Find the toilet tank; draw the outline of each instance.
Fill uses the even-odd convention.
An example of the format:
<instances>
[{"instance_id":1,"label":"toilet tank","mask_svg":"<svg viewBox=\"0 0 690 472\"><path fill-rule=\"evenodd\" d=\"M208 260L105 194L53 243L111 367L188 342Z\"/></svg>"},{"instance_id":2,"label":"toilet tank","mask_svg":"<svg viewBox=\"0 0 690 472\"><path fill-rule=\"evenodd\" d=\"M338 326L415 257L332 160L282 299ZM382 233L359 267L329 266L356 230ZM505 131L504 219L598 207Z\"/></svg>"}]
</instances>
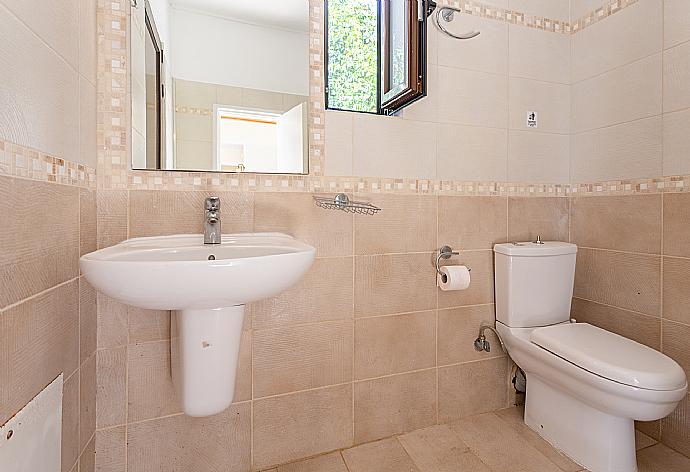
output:
<instances>
[{"instance_id":1,"label":"toilet tank","mask_svg":"<svg viewBox=\"0 0 690 472\"><path fill-rule=\"evenodd\" d=\"M569 320L576 262L577 245L560 242L546 242L542 243L524 242L500 244L494 245L495 264L496 320L510 327L534 327L551 325Z\"/></svg>"}]
</instances>

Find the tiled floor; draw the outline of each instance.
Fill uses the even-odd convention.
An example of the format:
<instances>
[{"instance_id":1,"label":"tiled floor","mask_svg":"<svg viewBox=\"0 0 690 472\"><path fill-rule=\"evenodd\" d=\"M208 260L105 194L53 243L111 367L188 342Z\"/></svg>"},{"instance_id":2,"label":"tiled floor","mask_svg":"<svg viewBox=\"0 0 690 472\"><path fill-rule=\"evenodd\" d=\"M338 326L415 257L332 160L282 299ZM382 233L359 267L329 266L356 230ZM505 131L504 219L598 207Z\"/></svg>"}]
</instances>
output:
<instances>
[{"instance_id":1,"label":"tiled floor","mask_svg":"<svg viewBox=\"0 0 690 472\"><path fill-rule=\"evenodd\" d=\"M583 469L553 448L522 423L522 410L518 407L497 412L479 415L445 425L438 425L390 438L271 469L267 472L501 472L577 472ZM639 472L690 472L690 460L638 431L637 440Z\"/></svg>"}]
</instances>

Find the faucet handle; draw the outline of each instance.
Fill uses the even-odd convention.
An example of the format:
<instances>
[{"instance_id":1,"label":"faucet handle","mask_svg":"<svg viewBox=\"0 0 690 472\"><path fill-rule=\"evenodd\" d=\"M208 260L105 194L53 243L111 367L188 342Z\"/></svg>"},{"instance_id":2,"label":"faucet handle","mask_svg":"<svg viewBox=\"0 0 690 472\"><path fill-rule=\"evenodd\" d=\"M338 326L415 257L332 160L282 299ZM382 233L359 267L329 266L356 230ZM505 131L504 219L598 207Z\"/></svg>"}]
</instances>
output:
<instances>
[{"instance_id":1,"label":"faucet handle","mask_svg":"<svg viewBox=\"0 0 690 472\"><path fill-rule=\"evenodd\" d=\"M205 199L205 209L208 211L216 211L220 210L220 197L214 196L212 196Z\"/></svg>"}]
</instances>

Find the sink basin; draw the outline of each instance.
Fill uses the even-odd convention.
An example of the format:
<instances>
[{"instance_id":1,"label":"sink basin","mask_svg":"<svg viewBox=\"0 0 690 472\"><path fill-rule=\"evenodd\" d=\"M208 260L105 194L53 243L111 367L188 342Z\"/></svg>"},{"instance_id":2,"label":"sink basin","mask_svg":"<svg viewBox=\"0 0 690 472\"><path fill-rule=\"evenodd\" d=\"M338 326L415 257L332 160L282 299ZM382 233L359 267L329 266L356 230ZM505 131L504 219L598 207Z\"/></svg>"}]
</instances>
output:
<instances>
[{"instance_id":1,"label":"sink basin","mask_svg":"<svg viewBox=\"0 0 690 472\"><path fill-rule=\"evenodd\" d=\"M183 410L189 416L207 416L219 413L229 406L233 399L244 315L244 304L275 296L300 280L313 264L316 252L314 248L287 235L279 233L248 233L222 236L221 245L203 245L203 235L184 235L137 238L83 256L80 260L81 271L91 285L108 296L126 304L147 309L172 310L171 337L172 378Z\"/></svg>"},{"instance_id":2,"label":"sink basin","mask_svg":"<svg viewBox=\"0 0 690 472\"><path fill-rule=\"evenodd\" d=\"M291 237L280 233L223 235L220 245L203 245L203 235L186 235L137 238L82 256L80 263L81 272L94 287L110 297L130 305L146 309L173 310L216 308L243 304L274 296L296 283L312 265L315 255L314 248Z\"/></svg>"}]
</instances>

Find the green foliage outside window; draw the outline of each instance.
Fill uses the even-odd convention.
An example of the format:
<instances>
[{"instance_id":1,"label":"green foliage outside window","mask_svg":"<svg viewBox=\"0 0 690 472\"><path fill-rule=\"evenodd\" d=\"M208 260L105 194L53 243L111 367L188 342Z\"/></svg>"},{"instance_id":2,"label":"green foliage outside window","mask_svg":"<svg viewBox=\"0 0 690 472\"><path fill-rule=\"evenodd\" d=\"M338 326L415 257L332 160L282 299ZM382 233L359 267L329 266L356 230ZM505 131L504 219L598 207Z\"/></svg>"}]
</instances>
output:
<instances>
[{"instance_id":1,"label":"green foliage outside window","mask_svg":"<svg viewBox=\"0 0 690 472\"><path fill-rule=\"evenodd\" d=\"M377 107L377 0L328 0L328 108L367 112L377 112Z\"/></svg>"}]
</instances>

